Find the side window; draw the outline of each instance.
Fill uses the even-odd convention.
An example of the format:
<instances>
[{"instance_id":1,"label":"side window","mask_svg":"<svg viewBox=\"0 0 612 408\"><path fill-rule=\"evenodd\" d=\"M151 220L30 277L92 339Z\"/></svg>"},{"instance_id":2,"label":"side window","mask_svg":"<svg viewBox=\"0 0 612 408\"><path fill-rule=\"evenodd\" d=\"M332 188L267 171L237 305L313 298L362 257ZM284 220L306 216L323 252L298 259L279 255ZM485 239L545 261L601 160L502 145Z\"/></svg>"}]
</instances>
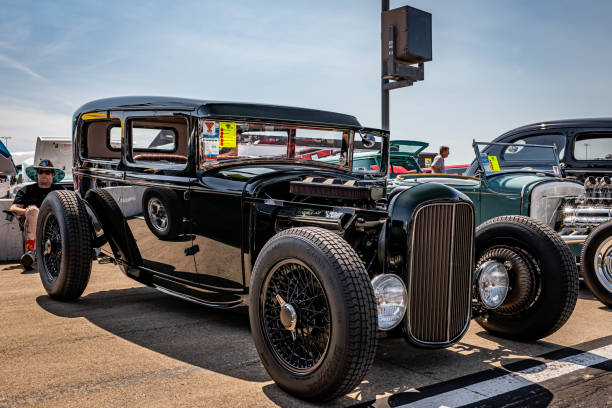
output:
<instances>
[{"instance_id":1,"label":"side window","mask_svg":"<svg viewBox=\"0 0 612 408\"><path fill-rule=\"evenodd\" d=\"M120 151L121 149L121 127L119 126L113 126L112 128L111 126L108 136L108 140L107 142L108 146L111 150Z\"/></svg>"},{"instance_id":2,"label":"side window","mask_svg":"<svg viewBox=\"0 0 612 408\"><path fill-rule=\"evenodd\" d=\"M353 170L360 171L378 170L377 169L378 167L376 161L372 159L355 159L353 162ZM371 168L374 166L376 168Z\"/></svg>"},{"instance_id":3,"label":"side window","mask_svg":"<svg viewBox=\"0 0 612 408\"><path fill-rule=\"evenodd\" d=\"M121 155L121 122L117 119L110 119L106 120L88 120L84 122L82 134L81 147L82 156L89 159L110 160L119 160ZM111 143L114 139L117 143Z\"/></svg>"},{"instance_id":4,"label":"side window","mask_svg":"<svg viewBox=\"0 0 612 408\"><path fill-rule=\"evenodd\" d=\"M612 160L612 133L600 132L595 133L585 133L577 135L574 142L573 157L577 160Z\"/></svg>"},{"instance_id":5,"label":"side window","mask_svg":"<svg viewBox=\"0 0 612 408\"><path fill-rule=\"evenodd\" d=\"M520 145L529 144L556 146L560 161L564 157L566 141L565 135L559 134L541 134L539 135L532 135L513 140L515 141L511 142L520 146L508 146L503 148L501 156L505 161L532 161L538 159L538 149L523 149Z\"/></svg>"},{"instance_id":6,"label":"side window","mask_svg":"<svg viewBox=\"0 0 612 408\"><path fill-rule=\"evenodd\" d=\"M188 132L188 125L186 120L181 118L147 118L131 119L126 122L130 137L131 159L132 163L175 169L181 169L185 167L187 162ZM111 144L116 140L111 133Z\"/></svg>"},{"instance_id":7,"label":"side window","mask_svg":"<svg viewBox=\"0 0 612 408\"><path fill-rule=\"evenodd\" d=\"M132 150L149 151L174 152L176 149L177 133L175 129L171 128L150 127L134 126L132 129Z\"/></svg>"}]
</instances>

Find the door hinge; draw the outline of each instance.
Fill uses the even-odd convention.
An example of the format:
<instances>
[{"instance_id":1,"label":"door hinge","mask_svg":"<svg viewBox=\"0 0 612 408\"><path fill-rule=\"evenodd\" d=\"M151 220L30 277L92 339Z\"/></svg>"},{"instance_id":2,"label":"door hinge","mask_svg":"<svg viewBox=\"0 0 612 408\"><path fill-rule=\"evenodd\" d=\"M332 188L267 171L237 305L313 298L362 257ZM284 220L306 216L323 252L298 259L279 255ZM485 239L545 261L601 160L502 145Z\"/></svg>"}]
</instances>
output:
<instances>
[{"instance_id":1,"label":"door hinge","mask_svg":"<svg viewBox=\"0 0 612 408\"><path fill-rule=\"evenodd\" d=\"M185 191L184 194L184 200L186 200L186 201L190 199L190 191Z\"/></svg>"}]
</instances>

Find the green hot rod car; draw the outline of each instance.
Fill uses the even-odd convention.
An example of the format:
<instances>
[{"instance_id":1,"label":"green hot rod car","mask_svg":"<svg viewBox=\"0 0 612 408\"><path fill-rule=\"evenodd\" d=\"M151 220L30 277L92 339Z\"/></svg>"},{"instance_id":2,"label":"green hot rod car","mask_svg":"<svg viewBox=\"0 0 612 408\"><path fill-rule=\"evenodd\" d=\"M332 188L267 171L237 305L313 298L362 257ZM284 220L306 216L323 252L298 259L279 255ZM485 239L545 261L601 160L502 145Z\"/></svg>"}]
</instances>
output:
<instances>
[{"instance_id":1,"label":"green hot rod car","mask_svg":"<svg viewBox=\"0 0 612 408\"><path fill-rule=\"evenodd\" d=\"M472 318L488 331L502 337L532 341L552 334L566 322L576 305L578 280L571 252L549 226L526 217L509 216L490 220L475 232L474 203L460 190L432 182L387 192L389 132L365 128L353 116L317 110L279 106L160 97L117 97L89 102L76 111L73 118L73 158L75 191L51 192L41 206L38 218L36 248L42 284L51 297L64 302L79 298L88 284L94 247L110 256L127 276L164 293L207 306L248 311L253 339L265 369L281 388L301 398L318 401L339 397L360 384L375 357L379 331L389 331L422 348L444 348L462 339ZM382 157L378 170L354 167L355 158L372 152ZM338 159L331 163L324 158L335 155Z\"/></svg>"},{"instance_id":2,"label":"green hot rod car","mask_svg":"<svg viewBox=\"0 0 612 408\"><path fill-rule=\"evenodd\" d=\"M612 217L612 183L609 177L588 177L584 184L574 180L561 177L562 168L559 163L555 145L541 145L473 142L478 168L475 177L433 174L429 175L417 174L402 175L390 182L392 187L405 187L433 181L454 187L470 197L475 206L476 225L481 224L495 217L514 214L528 216L545 224L555 230L564 242L568 244L580 264L585 283L596 297L608 306L612 306L612 225L609 221Z\"/></svg>"}]
</instances>

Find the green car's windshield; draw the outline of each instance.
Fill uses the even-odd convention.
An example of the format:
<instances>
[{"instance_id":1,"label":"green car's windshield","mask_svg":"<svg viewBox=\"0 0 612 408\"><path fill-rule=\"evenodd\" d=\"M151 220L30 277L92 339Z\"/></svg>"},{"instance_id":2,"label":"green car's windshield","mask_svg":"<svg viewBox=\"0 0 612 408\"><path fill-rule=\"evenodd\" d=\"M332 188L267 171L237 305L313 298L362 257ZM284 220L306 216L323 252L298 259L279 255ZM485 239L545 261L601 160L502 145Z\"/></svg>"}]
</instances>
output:
<instances>
[{"instance_id":1,"label":"green car's windshield","mask_svg":"<svg viewBox=\"0 0 612 408\"><path fill-rule=\"evenodd\" d=\"M390 143L390 152L392 156L395 154L402 154L409 155L414 157L423 150L429 146L429 144L425 142L414 141L406 140L391 140Z\"/></svg>"},{"instance_id":2,"label":"green car's windshield","mask_svg":"<svg viewBox=\"0 0 612 408\"><path fill-rule=\"evenodd\" d=\"M555 146L543 145L534 145L517 143L513 144L507 143L494 143L474 142L473 145L480 167L484 173L488 175L511 171L542 172L556 175L560 175L560 168L558 154Z\"/></svg>"}]
</instances>

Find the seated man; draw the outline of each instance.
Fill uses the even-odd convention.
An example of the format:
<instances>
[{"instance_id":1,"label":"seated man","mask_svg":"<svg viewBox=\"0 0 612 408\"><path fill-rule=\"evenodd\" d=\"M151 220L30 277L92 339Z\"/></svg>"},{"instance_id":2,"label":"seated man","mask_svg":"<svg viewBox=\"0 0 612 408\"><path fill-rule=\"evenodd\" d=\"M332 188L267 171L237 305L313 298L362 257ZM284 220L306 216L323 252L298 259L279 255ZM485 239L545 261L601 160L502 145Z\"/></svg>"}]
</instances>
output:
<instances>
[{"instance_id":1,"label":"seated man","mask_svg":"<svg viewBox=\"0 0 612 408\"><path fill-rule=\"evenodd\" d=\"M34 252L38 211L44 199L50 191L63 189L63 187L56 184L64 178L65 174L63 170L54 167L50 160L41 159L38 166L29 166L25 171L29 178L36 181L36 183L27 185L18 191L12 205L9 210L15 213L19 217L20 225L24 227L25 245L25 253L21 258L22 265L28 270L32 269L32 265L35 259Z\"/></svg>"}]
</instances>

